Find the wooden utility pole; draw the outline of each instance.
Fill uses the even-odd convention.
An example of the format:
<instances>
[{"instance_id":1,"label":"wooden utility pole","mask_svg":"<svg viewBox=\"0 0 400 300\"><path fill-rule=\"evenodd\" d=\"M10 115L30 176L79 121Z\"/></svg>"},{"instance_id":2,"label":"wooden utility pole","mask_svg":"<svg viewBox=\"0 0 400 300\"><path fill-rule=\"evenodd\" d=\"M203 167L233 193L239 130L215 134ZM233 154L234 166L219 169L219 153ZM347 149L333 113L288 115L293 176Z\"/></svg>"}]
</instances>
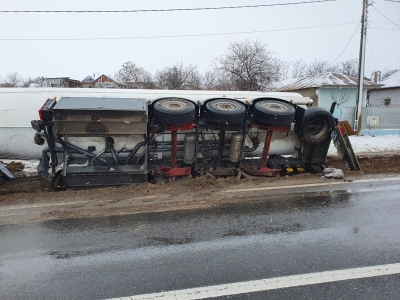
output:
<instances>
[{"instance_id":1,"label":"wooden utility pole","mask_svg":"<svg viewBox=\"0 0 400 300\"><path fill-rule=\"evenodd\" d=\"M363 0L363 6L361 24L360 52L359 55L358 79L358 84L356 104L355 115L355 122L354 127L359 137L361 135L362 115L363 93L364 74L365 56L366 35L367 27L367 21L368 13L367 9L369 5L367 0Z\"/></svg>"}]
</instances>

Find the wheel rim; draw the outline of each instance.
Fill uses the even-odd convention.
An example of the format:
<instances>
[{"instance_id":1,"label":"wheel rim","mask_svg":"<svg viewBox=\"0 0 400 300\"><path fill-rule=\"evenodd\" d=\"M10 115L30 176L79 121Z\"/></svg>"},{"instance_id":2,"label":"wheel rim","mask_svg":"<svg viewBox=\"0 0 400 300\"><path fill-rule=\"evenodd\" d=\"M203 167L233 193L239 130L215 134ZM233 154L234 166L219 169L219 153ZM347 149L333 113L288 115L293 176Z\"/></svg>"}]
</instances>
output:
<instances>
[{"instance_id":1,"label":"wheel rim","mask_svg":"<svg viewBox=\"0 0 400 300\"><path fill-rule=\"evenodd\" d=\"M319 138L325 135L327 135L326 134L328 130L328 123L325 119L319 118L314 120L313 120L308 127L307 132L308 136L312 137L313 138Z\"/></svg>"},{"instance_id":2,"label":"wheel rim","mask_svg":"<svg viewBox=\"0 0 400 300\"><path fill-rule=\"evenodd\" d=\"M170 110L184 110L186 108L187 104L181 101L171 100L172 101L167 101L163 103L162 104L163 107Z\"/></svg>"},{"instance_id":3,"label":"wheel rim","mask_svg":"<svg viewBox=\"0 0 400 300\"><path fill-rule=\"evenodd\" d=\"M288 109L285 105L278 103L270 103L266 102L268 103L262 103L261 106L271 111L287 111Z\"/></svg>"},{"instance_id":4,"label":"wheel rim","mask_svg":"<svg viewBox=\"0 0 400 300\"><path fill-rule=\"evenodd\" d=\"M225 101L221 102L218 102L214 104L214 107L220 110L228 111L235 110L237 107L237 105L233 103Z\"/></svg>"}]
</instances>

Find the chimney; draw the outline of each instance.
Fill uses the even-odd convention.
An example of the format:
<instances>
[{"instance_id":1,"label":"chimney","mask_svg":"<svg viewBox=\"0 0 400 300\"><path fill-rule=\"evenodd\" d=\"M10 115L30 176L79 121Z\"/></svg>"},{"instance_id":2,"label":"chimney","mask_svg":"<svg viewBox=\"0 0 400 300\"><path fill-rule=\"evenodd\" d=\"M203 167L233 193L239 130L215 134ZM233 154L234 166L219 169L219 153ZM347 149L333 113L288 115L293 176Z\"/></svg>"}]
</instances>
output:
<instances>
[{"instance_id":1,"label":"chimney","mask_svg":"<svg viewBox=\"0 0 400 300\"><path fill-rule=\"evenodd\" d=\"M381 71L375 71L374 74L374 82L376 83L380 82L381 78Z\"/></svg>"}]
</instances>

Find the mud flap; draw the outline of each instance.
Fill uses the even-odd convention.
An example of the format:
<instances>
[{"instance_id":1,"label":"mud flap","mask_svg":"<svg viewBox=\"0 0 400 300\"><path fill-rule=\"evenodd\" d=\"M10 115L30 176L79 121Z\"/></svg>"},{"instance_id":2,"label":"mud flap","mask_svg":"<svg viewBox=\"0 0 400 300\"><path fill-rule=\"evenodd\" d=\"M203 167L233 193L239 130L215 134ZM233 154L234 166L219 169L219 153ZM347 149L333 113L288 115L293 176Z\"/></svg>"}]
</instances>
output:
<instances>
[{"instance_id":1,"label":"mud flap","mask_svg":"<svg viewBox=\"0 0 400 300\"><path fill-rule=\"evenodd\" d=\"M342 123L335 127L335 129L332 133L332 139L335 146L337 150L339 156L344 164L346 164L347 168L352 171L361 170L356 156L354 152L345 128Z\"/></svg>"}]
</instances>

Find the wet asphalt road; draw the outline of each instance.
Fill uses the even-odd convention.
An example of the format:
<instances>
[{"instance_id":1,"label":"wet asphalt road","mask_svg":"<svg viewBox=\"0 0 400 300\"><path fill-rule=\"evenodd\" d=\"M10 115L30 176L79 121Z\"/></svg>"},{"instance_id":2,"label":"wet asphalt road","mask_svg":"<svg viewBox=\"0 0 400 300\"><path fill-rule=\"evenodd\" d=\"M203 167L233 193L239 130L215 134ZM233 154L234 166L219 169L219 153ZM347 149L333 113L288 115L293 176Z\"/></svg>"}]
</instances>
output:
<instances>
[{"instance_id":1,"label":"wet asphalt road","mask_svg":"<svg viewBox=\"0 0 400 300\"><path fill-rule=\"evenodd\" d=\"M157 213L111 217L46 221L39 223L0 226L0 299L102 299L261 279L300 274L387 264L400 263L400 179L373 183L352 183L332 191L286 194L282 197L253 203L226 205L217 208L192 211ZM331 298L354 299L394 299L400 297L400 274L311 285L221 297L216 299L322 299Z\"/></svg>"}]
</instances>

